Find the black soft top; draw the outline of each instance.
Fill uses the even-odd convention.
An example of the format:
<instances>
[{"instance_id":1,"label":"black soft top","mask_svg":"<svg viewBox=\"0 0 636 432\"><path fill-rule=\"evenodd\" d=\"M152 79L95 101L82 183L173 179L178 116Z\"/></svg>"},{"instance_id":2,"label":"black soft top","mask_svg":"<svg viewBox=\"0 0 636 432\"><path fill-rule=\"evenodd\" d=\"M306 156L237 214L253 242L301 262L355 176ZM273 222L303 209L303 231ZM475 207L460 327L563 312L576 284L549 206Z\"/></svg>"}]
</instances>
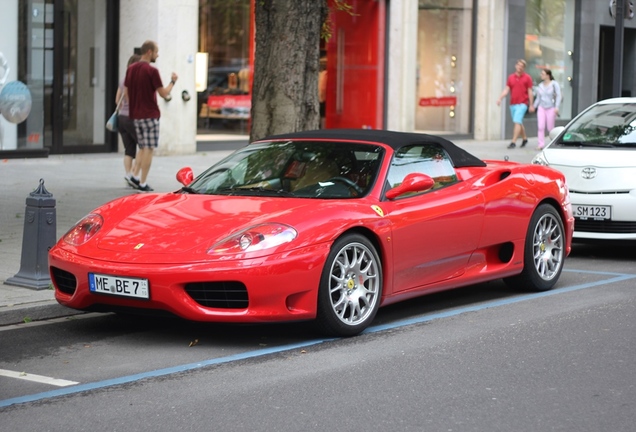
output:
<instances>
[{"instance_id":1,"label":"black soft top","mask_svg":"<svg viewBox=\"0 0 636 432\"><path fill-rule=\"evenodd\" d=\"M417 133L410 133L384 130L366 129L323 129L317 130L304 131L270 136L257 141L273 141L303 139L314 139L345 140L360 141L382 143L391 147L395 150L405 146L426 143L436 143L445 149L452 161L454 167L481 167L486 166L485 162L457 146L453 143L439 136Z\"/></svg>"}]
</instances>

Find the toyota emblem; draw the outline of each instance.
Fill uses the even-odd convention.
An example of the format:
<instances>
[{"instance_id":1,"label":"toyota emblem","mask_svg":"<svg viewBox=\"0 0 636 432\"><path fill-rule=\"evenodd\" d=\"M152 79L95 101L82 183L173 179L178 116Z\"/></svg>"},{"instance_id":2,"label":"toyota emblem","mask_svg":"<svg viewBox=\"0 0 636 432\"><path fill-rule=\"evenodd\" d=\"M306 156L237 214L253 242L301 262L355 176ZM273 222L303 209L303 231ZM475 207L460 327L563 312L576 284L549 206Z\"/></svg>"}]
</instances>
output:
<instances>
[{"instance_id":1,"label":"toyota emblem","mask_svg":"<svg viewBox=\"0 0 636 432\"><path fill-rule=\"evenodd\" d=\"M596 173L596 168L592 167L585 167L581 172L581 176L585 179L592 179L596 177L597 171Z\"/></svg>"}]
</instances>

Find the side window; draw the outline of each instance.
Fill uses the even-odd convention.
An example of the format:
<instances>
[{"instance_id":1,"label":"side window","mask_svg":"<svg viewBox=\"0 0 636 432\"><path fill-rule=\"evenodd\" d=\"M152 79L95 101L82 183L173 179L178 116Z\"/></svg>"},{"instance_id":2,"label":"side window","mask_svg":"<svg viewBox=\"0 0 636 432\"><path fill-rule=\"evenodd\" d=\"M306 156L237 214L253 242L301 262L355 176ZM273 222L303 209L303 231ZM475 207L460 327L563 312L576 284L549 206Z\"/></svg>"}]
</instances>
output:
<instances>
[{"instance_id":1,"label":"side window","mask_svg":"<svg viewBox=\"0 0 636 432\"><path fill-rule=\"evenodd\" d=\"M415 173L422 173L431 176L435 182L434 189L453 184L457 182L457 177L453 166L445 150L437 144L431 143L427 144L406 146L401 148L394 154L388 174L387 179L390 189L400 185L408 174Z\"/></svg>"}]
</instances>

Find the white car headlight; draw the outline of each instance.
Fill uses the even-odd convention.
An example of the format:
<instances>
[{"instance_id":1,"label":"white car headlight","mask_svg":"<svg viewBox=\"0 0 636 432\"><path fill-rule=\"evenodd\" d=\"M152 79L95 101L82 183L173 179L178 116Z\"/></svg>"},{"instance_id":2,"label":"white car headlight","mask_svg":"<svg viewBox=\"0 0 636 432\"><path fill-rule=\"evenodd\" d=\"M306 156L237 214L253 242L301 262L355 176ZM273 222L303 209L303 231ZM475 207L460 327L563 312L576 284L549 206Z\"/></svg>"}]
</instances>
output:
<instances>
[{"instance_id":1,"label":"white car headlight","mask_svg":"<svg viewBox=\"0 0 636 432\"><path fill-rule=\"evenodd\" d=\"M531 163L545 166L549 166L549 164L546 159L545 156L544 152L541 152L533 158Z\"/></svg>"},{"instance_id":2,"label":"white car headlight","mask_svg":"<svg viewBox=\"0 0 636 432\"><path fill-rule=\"evenodd\" d=\"M297 236L297 231L290 226L277 223L267 223L254 226L240 231L224 239L217 243L208 250L208 254L230 254L259 251L276 247L294 240Z\"/></svg>"}]
</instances>

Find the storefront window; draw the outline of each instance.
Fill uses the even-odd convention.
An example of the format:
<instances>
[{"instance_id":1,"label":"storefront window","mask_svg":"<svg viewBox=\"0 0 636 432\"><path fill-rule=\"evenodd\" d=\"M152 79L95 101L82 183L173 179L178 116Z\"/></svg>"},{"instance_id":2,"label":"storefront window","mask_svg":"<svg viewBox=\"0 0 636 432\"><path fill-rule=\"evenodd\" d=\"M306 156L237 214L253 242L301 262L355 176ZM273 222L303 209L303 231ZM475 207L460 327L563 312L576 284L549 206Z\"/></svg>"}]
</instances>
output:
<instances>
[{"instance_id":1,"label":"storefront window","mask_svg":"<svg viewBox=\"0 0 636 432\"><path fill-rule=\"evenodd\" d=\"M46 59L52 56L53 44L52 34L49 29L53 19L53 5L42 1L36 3L28 0L20 0L4 7L0 16L0 26L3 30L3 36L0 42L0 52L6 68L0 71L0 90L4 85L19 81L27 86L31 100L30 110L26 119L17 123L8 121L0 115L0 150L43 149L44 111L43 107L45 98L44 83L48 80L52 81L52 71L45 68Z\"/></svg>"},{"instance_id":2,"label":"storefront window","mask_svg":"<svg viewBox=\"0 0 636 432\"><path fill-rule=\"evenodd\" d=\"M570 118L572 114L572 88L570 83L572 78L572 55L574 35L574 0L554 0L550 1L536 0L528 0L526 8L526 29L525 54L528 65L527 70L536 85L541 81L540 76L541 70L546 68L551 70L554 78L559 84L562 90L563 98L562 104L559 108L561 118Z\"/></svg>"},{"instance_id":3,"label":"storefront window","mask_svg":"<svg viewBox=\"0 0 636 432\"><path fill-rule=\"evenodd\" d=\"M18 126L17 149L48 149L52 153L60 153L69 148L74 151L81 147L92 150L95 146L104 146L106 133L104 127L106 96L106 20L107 0L94 0L88 3L77 0L52 1L20 0L18 19L18 79L26 84L30 90L33 102L30 116Z\"/></svg>"},{"instance_id":4,"label":"storefront window","mask_svg":"<svg viewBox=\"0 0 636 432\"><path fill-rule=\"evenodd\" d=\"M250 0L200 0L199 43L199 52L208 53L207 88L198 92L199 120L198 124L200 133L246 133L250 112L251 102L250 89L251 83L250 70L250 49L251 45L250 28Z\"/></svg>"},{"instance_id":5,"label":"storefront window","mask_svg":"<svg viewBox=\"0 0 636 432\"><path fill-rule=\"evenodd\" d=\"M415 123L416 130L439 134L463 134L470 133L470 121L472 38L473 0L419 0L417 55L417 100Z\"/></svg>"}]
</instances>

